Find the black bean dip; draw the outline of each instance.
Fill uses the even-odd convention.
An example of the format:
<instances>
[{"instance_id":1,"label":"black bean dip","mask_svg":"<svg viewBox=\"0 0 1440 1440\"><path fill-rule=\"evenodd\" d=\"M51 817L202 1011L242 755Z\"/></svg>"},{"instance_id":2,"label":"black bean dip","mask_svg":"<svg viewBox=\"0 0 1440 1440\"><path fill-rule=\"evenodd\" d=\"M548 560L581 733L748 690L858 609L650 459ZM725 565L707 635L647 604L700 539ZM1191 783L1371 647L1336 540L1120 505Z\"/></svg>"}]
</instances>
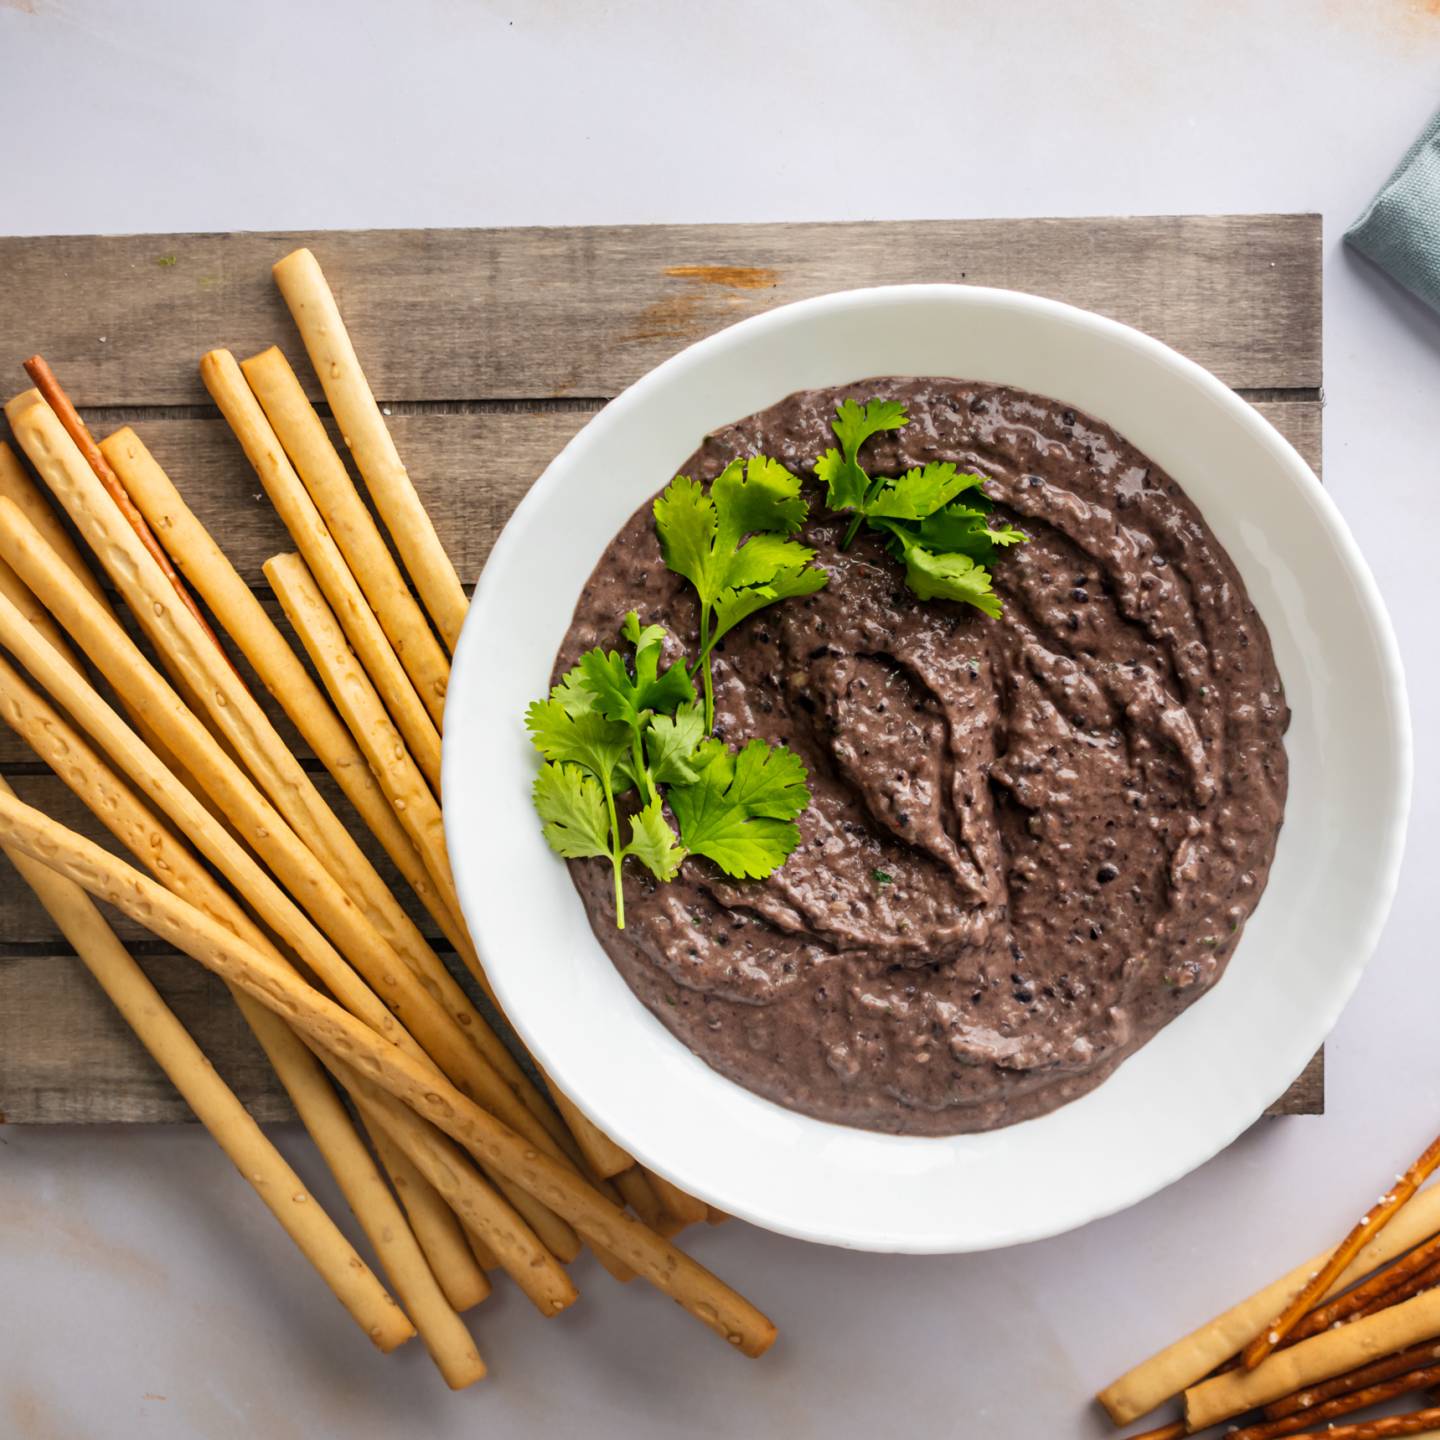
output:
<instances>
[{"instance_id":1,"label":"black bean dip","mask_svg":"<svg viewBox=\"0 0 1440 1440\"><path fill-rule=\"evenodd\" d=\"M943 459L986 475L997 514L1033 536L993 567L1001 620L949 601L917 601L876 537L865 531L843 552L844 519L826 519L818 483L805 486L813 515L801 536L831 576L826 590L761 611L729 636L715 658L717 734L736 746L755 736L791 746L809 767L813 804L800 818L801 846L768 881L734 882L695 858L669 886L626 866L627 930L616 931L608 862L571 862L596 934L634 992L672 1032L717 1071L772 1101L819 1118L884 1131L933 1135L991 1129L1041 1114L1085 1093L1217 981L1265 885L1285 804L1287 709L1267 633L1230 559L1180 487L1108 427L1038 395L957 380L888 378L794 396L709 436L680 472L709 481L734 457L764 452L805 476L833 439L828 425L839 399L898 398L909 408L907 427L869 440L860 457L873 476ZM556 674L595 644L612 648L625 611L670 628L678 649L697 650L694 593L663 565L648 501L616 536L582 592Z\"/></svg>"}]
</instances>

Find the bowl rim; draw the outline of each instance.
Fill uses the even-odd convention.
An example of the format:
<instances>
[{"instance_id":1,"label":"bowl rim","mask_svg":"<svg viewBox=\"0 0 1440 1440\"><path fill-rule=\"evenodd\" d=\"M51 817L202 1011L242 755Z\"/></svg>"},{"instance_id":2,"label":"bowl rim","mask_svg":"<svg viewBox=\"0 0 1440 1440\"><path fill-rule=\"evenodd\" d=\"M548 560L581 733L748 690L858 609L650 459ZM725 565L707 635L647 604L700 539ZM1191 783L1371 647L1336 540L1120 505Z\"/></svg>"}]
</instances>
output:
<instances>
[{"instance_id":1,"label":"bowl rim","mask_svg":"<svg viewBox=\"0 0 1440 1440\"><path fill-rule=\"evenodd\" d=\"M1389 701L1385 708L1395 775L1389 802L1390 818L1374 868L1375 879L1355 954L1314 1029L1327 1037L1351 997L1377 944L1398 884L1413 789L1412 726L1400 649L1377 583L1335 502L1291 443L1244 399L1205 368L1141 330L1066 303L1018 291L948 282L856 288L799 300L753 315L688 345L647 372L608 403L557 454L516 507L490 551L475 588L472 613L483 613L497 600L499 578L534 512L548 503L547 480L594 437L594 428L616 424L647 403L650 392L684 372L780 328L838 309L904 302L1000 304L1080 327L1123 344L1205 393L1289 474L1341 556L1359 593ZM725 1196L729 1212L782 1235L843 1247L895 1253L960 1253L1037 1241L1120 1211L1164 1189L1217 1155L1259 1118L1261 1111L1217 1125L1195 1152L1162 1172L1144 1171L1138 1182L1116 1185L1111 1200L1078 1216L1062 1216L1053 1224L1030 1224L995 1230L972 1242L850 1229L825 1223L799 1223ZM443 807L457 890L478 951L486 953L484 911L467 902L466 836L472 823L465 805ZM456 650L445 715L447 734L464 727L474 690L468 679L476 627L467 623ZM571 1100L646 1166L673 1180L663 1158L634 1143L616 1117L592 1113L572 1089ZM565 1056L552 1053L526 1020L523 1005L512 1024L545 1070L563 1081L571 1068ZM442 757L442 790L448 796L461 782L460 747L446 745ZM507 1016L516 1011L503 966L491 980ZM925 1144L927 1137L883 1137L906 1145Z\"/></svg>"}]
</instances>

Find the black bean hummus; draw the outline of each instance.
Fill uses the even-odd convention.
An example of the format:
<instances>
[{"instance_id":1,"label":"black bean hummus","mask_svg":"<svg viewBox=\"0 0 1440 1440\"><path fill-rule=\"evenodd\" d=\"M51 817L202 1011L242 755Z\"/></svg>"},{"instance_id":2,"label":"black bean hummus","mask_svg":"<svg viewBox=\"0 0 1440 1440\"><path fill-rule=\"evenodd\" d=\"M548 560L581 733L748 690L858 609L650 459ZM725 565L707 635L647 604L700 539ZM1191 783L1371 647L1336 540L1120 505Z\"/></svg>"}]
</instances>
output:
<instances>
[{"instance_id":1,"label":"black bean hummus","mask_svg":"<svg viewBox=\"0 0 1440 1440\"><path fill-rule=\"evenodd\" d=\"M834 439L828 426L839 399L900 398L910 423L866 442L860 458L873 476L943 460L985 475L1000 518L1032 535L993 566L1002 619L950 601L917 601L874 534L840 549L846 518L826 518L819 484L806 484L812 517L800 536L831 576L817 596L780 602L743 623L715 654L717 734L736 746L755 736L792 747L809 767L813 804L800 818L801 846L767 881L731 882L705 860L688 859L676 883L659 886L633 863L626 868L627 930L616 931L608 862L571 862L596 934L635 993L673 1033L720 1073L777 1103L827 1120L884 1131L932 1135L985 1130L1037 1116L1084 1094L1218 980L1266 881L1287 795L1286 704L1266 630L1229 558L1181 488L1108 427L1041 396L953 379L886 379L798 394L710 436L680 471L710 481L731 458L764 452L804 476ZM614 539L582 593L556 675L590 646L614 647L619 618L631 607L696 652L694 592L663 564L648 501Z\"/></svg>"}]
</instances>

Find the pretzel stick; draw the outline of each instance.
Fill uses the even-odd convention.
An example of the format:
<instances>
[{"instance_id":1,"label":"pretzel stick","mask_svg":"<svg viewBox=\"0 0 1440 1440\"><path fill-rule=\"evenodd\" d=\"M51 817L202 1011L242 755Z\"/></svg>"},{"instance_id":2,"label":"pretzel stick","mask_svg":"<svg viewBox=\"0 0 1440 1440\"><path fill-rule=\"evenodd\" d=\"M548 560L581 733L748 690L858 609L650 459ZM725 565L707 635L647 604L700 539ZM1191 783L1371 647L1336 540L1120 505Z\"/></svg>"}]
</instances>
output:
<instances>
[{"instance_id":1,"label":"pretzel stick","mask_svg":"<svg viewBox=\"0 0 1440 1440\"><path fill-rule=\"evenodd\" d=\"M1440 1363L1440 1343L1429 1343L1395 1354L1319 1384L1299 1390L1264 1407L1265 1418L1273 1420L1292 1415L1301 1410L1310 1410L1332 1399L1412 1371L1433 1367Z\"/></svg>"},{"instance_id":2,"label":"pretzel stick","mask_svg":"<svg viewBox=\"0 0 1440 1440\"><path fill-rule=\"evenodd\" d=\"M244 451L262 485L333 607L431 787L439 794L441 742L436 727L369 606L315 506L294 471L232 354L224 349L208 352L199 363L203 381Z\"/></svg>"},{"instance_id":3,"label":"pretzel stick","mask_svg":"<svg viewBox=\"0 0 1440 1440\"><path fill-rule=\"evenodd\" d=\"M1388 1224L1440 1164L1440 1137L1437 1137L1396 1182L1365 1215L1335 1249L1327 1260L1269 1325L1262 1328L1242 1352L1242 1362L1247 1371L1256 1368L1295 1327L1305 1313L1324 1297L1335 1280L1367 1242Z\"/></svg>"},{"instance_id":4,"label":"pretzel stick","mask_svg":"<svg viewBox=\"0 0 1440 1440\"><path fill-rule=\"evenodd\" d=\"M366 1127L377 1155L391 1181L422 1249L431 1259L430 1268L449 1308L462 1313L480 1303L491 1293L490 1283L467 1243L466 1232L441 1195L423 1177L400 1146L390 1139L379 1120L366 1114Z\"/></svg>"},{"instance_id":5,"label":"pretzel stick","mask_svg":"<svg viewBox=\"0 0 1440 1440\"><path fill-rule=\"evenodd\" d=\"M1313 1337L1272 1355L1262 1366L1254 1370L1232 1369L1185 1391L1186 1419L1193 1431L1269 1403L1292 1392L1343 1373L1379 1357L1440 1336L1440 1290L1431 1290L1414 1298Z\"/></svg>"},{"instance_id":6,"label":"pretzel stick","mask_svg":"<svg viewBox=\"0 0 1440 1440\"><path fill-rule=\"evenodd\" d=\"M360 497L323 424L282 352L274 346L240 363L243 373L407 672L437 728L441 728L450 668L449 657L436 639L370 513Z\"/></svg>"},{"instance_id":7,"label":"pretzel stick","mask_svg":"<svg viewBox=\"0 0 1440 1440\"><path fill-rule=\"evenodd\" d=\"M1186 1424L1183 1420L1177 1420L1126 1438L1129 1440L1180 1440L1189 1434Z\"/></svg>"},{"instance_id":8,"label":"pretzel stick","mask_svg":"<svg viewBox=\"0 0 1440 1440\"><path fill-rule=\"evenodd\" d=\"M1440 1239L1426 1244L1376 1275L1371 1280L1331 1302L1307 1313L1291 1332L1280 1349L1343 1323L1356 1316L1368 1314L1408 1298L1440 1282ZM1417 1264L1409 1264L1416 1257L1420 1257Z\"/></svg>"},{"instance_id":9,"label":"pretzel stick","mask_svg":"<svg viewBox=\"0 0 1440 1440\"><path fill-rule=\"evenodd\" d=\"M1390 1440L1394 1437L1429 1437L1440 1436L1440 1408L1430 1408L1341 1426L1329 1425L1323 1431L1307 1432L1325 1440Z\"/></svg>"},{"instance_id":10,"label":"pretzel stick","mask_svg":"<svg viewBox=\"0 0 1440 1440\"><path fill-rule=\"evenodd\" d=\"M402 1053L303 981L107 851L15 799L0 795L0 845L12 845L64 874L218 974L244 988L309 1037L427 1119L469 1151L574 1224L583 1236L599 1241L742 1352L759 1356L774 1342L774 1327L762 1314L689 1257L619 1210L568 1168L539 1153L424 1064ZM1292 1357L1331 1338L1323 1335L1285 1353ZM1432 1304L1428 1294L1388 1313ZM1335 1335L1347 1336L1374 1322L1366 1319Z\"/></svg>"},{"instance_id":11,"label":"pretzel stick","mask_svg":"<svg viewBox=\"0 0 1440 1440\"><path fill-rule=\"evenodd\" d=\"M432 1127L426 1126L424 1146L408 1149L408 1156L427 1181L438 1190L452 1210L493 1249L500 1263L543 1314L553 1315L569 1307L579 1296L567 1273L536 1240L514 1211L475 1172L461 1149ZM336 1060L332 1068L363 1098L377 1125L389 1135L403 1133L410 1111L383 1088L358 1069Z\"/></svg>"},{"instance_id":12,"label":"pretzel stick","mask_svg":"<svg viewBox=\"0 0 1440 1440\"><path fill-rule=\"evenodd\" d=\"M463 1327L464 1345L457 1347L458 1334L433 1304L433 1285L426 1285L429 1268L395 1203L316 1060L280 1019L245 993L231 992L283 1085L405 1304L431 1353L452 1385L480 1378L484 1371ZM0 714L116 838L171 891L277 961L286 963L260 928L177 838L171 834L77 732L0 657Z\"/></svg>"},{"instance_id":13,"label":"pretzel stick","mask_svg":"<svg viewBox=\"0 0 1440 1440\"><path fill-rule=\"evenodd\" d=\"M299 1179L212 1066L85 893L77 885L26 854L5 851L101 987L198 1118L350 1314L382 1352L392 1350L416 1333L407 1318ZM13 798L13 790L0 778L0 794Z\"/></svg>"},{"instance_id":14,"label":"pretzel stick","mask_svg":"<svg viewBox=\"0 0 1440 1440\"><path fill-rule=\"evenodd\" d=\"M163 573L182 603L214 643L221 654L225 653L219 641L143 518L133 504L65 392L43 358L36 354L24 362L24 368L52 412L58 419L97 479L120 510Z\"/></svg>"},{"instance_id":15,"label":"pretzel stick","mask_svg":"<svg viewBox=\"0 0 1440 1440\"><path fill-rule=\"evenodd\" d=\"M1147 1359L1107 1387L1097 1397L1116 1424L1128 1424L1200 1380L1237 1353L1268 1317L1277 1313L1331 1254L1328 1250L1300 1264L1265 1287ZM1440 1189L1440 1184L1419 1194L1389 1227L1373 1238L1332 1285L1330 1293L1338 1293L1440 1231Z\"/></svg>"},{"instance_id":16,"label":"pretzel stick","mask_svg":"<svg viewBox=\"0 0 1440 1440\"><path fill-rule=\"evenodd\" d=\"M1295 1413L1283 1418L1256 1423L1231 1432L1231 1440L1274 1440L1354 1412L1424 1388L1440 1380L1440 1365L1419 1369L1351 1392L1309 1409Z\"/></svg>"},{"instance_id":17,"label":"pretzel stick","mask_svg":"<svg viewBox=\"0 0 1440 1440\"><path fill-rule=\"evenodd\" d=\"M418 593L447 648L453 653L468 605L458 577L411 482L364 375L332 293L316 259L308 249L300 249L281 259L273 268L274 277L291 312L341 432Z\"/></svg>"}]
</instances>

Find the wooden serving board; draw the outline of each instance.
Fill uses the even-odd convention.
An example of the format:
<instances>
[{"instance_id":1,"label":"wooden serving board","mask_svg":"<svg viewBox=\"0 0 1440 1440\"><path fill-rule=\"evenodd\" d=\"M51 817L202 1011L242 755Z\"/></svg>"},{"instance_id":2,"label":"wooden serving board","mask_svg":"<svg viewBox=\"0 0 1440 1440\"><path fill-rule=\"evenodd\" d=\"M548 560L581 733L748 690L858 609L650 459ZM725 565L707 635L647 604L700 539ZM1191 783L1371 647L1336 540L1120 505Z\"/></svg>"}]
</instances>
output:
<instances>
[{"instance_id":1,"label":"wooden serving board","mask_svg":"<svg viewBox=\"0 0 1440 1440\"><path fill-rule=\"evenodd\" d=\"M279 342L317 400L321 395L269 272L274 260L303 243L319 255L412 475L463 578L475 577L509 512L560 447L611 397L667 356L703 335L778 304L839 289L889 283L956 281L1014 288L1068 301L1139 327L1197 360L1258 407L1318 469L1321 437L1321 227L1318 215L1245 216L193 235L0 239L0 399L27 386L19 362L38 349L51 363L97 435L133 423L240 570L269 601L259 567L271 554L293 548L197 377L202 352L223 345L242 357ZM0 875L0 1117L12 1123L177 1121L190 1114L65 947L28 890L7 866ZM288 1105L218 981L120 918L116 926L224 1076L261 1120L287 1118ZM26 799L99 838L98 826L9 730L0 735L0 769ZM1321 1055L1274 1110L1313 1114L1324 1108Z\"/></svg>"}]
</instances>

